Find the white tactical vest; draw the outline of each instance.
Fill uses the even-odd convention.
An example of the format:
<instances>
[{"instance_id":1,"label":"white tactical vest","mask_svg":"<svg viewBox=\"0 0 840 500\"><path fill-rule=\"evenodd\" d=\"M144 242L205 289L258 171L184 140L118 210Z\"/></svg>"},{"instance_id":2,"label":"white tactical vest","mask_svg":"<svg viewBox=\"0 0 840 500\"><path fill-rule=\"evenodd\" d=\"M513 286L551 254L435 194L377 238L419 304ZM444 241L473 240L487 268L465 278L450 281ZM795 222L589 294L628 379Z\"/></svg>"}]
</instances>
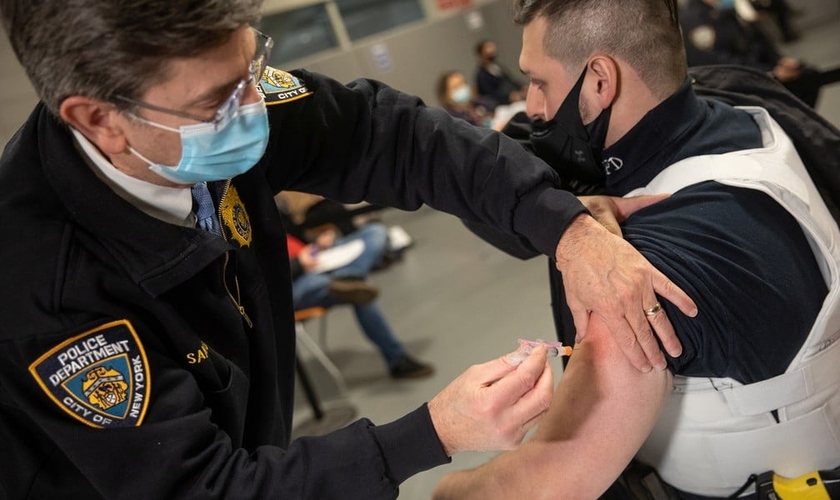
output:
<instances>
[{"instance_id":1,"label":"white tactical vest","mask_svg":"<svg viewBox=\"0 0 840 500\"><path fill-rule=\"evenodd\" d=\"M796 477L810 471L840 467L840 341L840 247L840 232L788 137L763 108L743 107L760 126L763 148L685 159L667 168L648 185L627 195L672 193L690 185L711 180L732 186L759 190L769 195L796 218L808 239L828 288L828 294L805 342L783 375L746 385L727 378L694 378L675 376L672 394L652 432L637 455L637 459L656 468L665 481L684 491L707 496L728 496L743 485L749 476L771 470L786 477ZM770 413L777 410L779 422Z\"/></svg>"}]
</instances>

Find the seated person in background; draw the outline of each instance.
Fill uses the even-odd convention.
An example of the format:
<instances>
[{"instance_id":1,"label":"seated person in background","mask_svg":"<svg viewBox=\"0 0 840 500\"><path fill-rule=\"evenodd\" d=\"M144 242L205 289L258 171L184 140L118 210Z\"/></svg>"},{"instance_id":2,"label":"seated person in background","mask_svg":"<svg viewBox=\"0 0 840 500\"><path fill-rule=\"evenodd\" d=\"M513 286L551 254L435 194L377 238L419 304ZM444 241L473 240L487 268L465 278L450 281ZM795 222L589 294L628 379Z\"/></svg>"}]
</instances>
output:
<instances>
[{"instance_id":1,"label":"seated person in background","mask_svg":"<svg viewBox=\"0 0 840 500\"><path fill-rule=\"evenodd\" d=\"M560 340L575 345L548 413L530 441L474 470L449 474L437 486L434 499L562 499L629 498L706 499L738 496L757 475L771 470L786 478L840 466L840 325L838 228L787 135L763 108L735 108L716 100L699 98L690 84L674 0L516 0L515 21L524 27L520 67L531 79L527 109L532 118L549 121L558 159L567 157L570 148L591 153L593 165L601 167L606 194L623 196L647 193L672 193L667 199L631 214L621 225L626 239L696 301L701 312L695 319L673 314L673 304L651 297L645 313L654 321L666 310L684 349L678 357L669 357L666 371L635 372L603 321L593 314L585 324L570 321L576 304L554 301L555 314L561 327ZM634 496L639 475L668 496Z\"/></svg>"},{"instance_id":2,"label":"seated person in background","mask_svg":"<svg viewBox=\"0 0 840 500\"><path fill-rule=\"evenodd\" d=\"M474 125L482 127L489 127L491 122L492 114L488 109L495 107L495 102L480 98L474 98L472 89L467 83L464 75L461 71L452 70L444 73L439 77L436 89L436 95L440 104L448 113L454 117L463 119Z\"/></svg>"},{"instance_id":3,"label":"seated person in background","mask_svg":"<svg viewBox=\"0 0 840 500\"><path fill-rule=\"evenodd\" d=\"M479 96L490 99L493 105L504 105L519 101L524 100L526 95L525 87L508 73L497 61L497 48L495 42L488 40L483 40L476 45L475 52L478 63L476 75L476 87Z\"/></svg>"},{"instance_id":4,"label":"seated person in background","mask_svg":"<svg viewBox=\"0 0 840 500\"><path fill-rule=\"evenodd\" d=\"M328 230L317 236L312 244L307 245L294 235L297 230L288 217L284 217L288 232L287 239L293 281L292 286L294 308L298 310L313 307L329 307L341 304L352 305L359 325L366 336L376 345L384 359L392 378L417 378L431 375L434 371L432 366L416 360L407 354L403 345L396 337L385 319L375 300L379 290L367 281L367 277L374 265L380 261L386 249L387 231L384 225L377 223L367 224L350 235L336 239L335 232ZM319 270L318 253L324 250L348 245L358 241L363 244L362 251L349 262L334 269Z\"/></svg>"},{"instance_id":5,"label":"seated person in background","mask_svg":"<svg viewBox=\"0 0 840 500\"><path fill-rule=\"evenodd\" d=\"M740 64L769 72L794 94L811 107L816 106L821 86L840 81L840 68L824 71L811 67L794 58L782 55L774 42L763 32L758 24L742 18L736 10L734 0L681 0L680 5L680 16L689 66L716 64Z\"/></svg>"},{"instance_id":6,"label":"seated person in background","mask_svg":"<svg viewBox=\"0 0 840 500\"><path fill-rule=\"evenodd\" d=\"M370 222L380 222L380 213L385 207L363 202L351 205L341 203L327 199L322 196L290 191L284 191L276 196L276 202L288 211L287 216L297 232L297 236L304 241L310 241L326 229L336 229L339 235L347 236ZM390 224L387 228L387 241L386 250L379 262L375 263L374 270L384 269L394 262L401 260L403 251L414 243L402 227Z\"/></svg>"}]
</instances>

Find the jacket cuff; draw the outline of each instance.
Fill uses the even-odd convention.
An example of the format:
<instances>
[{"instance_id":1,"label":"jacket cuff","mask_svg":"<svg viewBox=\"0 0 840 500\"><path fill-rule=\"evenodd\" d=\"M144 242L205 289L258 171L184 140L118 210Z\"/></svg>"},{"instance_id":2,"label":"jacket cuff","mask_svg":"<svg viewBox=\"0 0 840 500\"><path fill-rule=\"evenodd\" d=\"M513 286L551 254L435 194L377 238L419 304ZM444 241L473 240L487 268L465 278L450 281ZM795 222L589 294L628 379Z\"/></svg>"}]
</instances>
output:
<instances>
[{"instance_id":1,"label":"jacket cuff","mask_svg":"<svg viewBox=\"0 0 840 500\"><path fill-rule=\"evenodd\" d=\"M379 444L387 465L387 474L394 484L398 485L408 478L418 473L452 461L446 454L435 430L429 412L428 407L425 402L420 408L391 423L374 427L373 432Z\"/></svg>"},{"instance_id":2,"label":"jacket cuff","mask_svg":"<svg viewBox=\"0 0 840 500\"><path fill-rule=\"evenodd\" d=\"M513 217L513 227L515 232L527 238L538 251L554 259L557 246L563 233L574 218L581 214L588 212L581 202L570 192L554 188L535 189L521 197Z\"/></svg>"}]
</instances>

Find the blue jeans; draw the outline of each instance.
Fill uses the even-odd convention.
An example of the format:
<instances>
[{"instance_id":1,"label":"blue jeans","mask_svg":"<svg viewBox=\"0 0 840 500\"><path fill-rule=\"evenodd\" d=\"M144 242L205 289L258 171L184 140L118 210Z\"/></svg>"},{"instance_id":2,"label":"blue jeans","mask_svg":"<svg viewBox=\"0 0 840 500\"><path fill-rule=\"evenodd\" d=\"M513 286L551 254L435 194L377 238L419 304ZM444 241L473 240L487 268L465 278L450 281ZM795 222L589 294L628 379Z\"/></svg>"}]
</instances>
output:
<instances>
[{"instance_id":1,"label":"blue jeans","mask_svg":"<svg viewBox=\"0 0 840 500\"><path fill-rule=\"evenodd\" d=\"M336 240L335 246L361 239L365 245L363 252L352 262L329 273L305 273L293 281L293 294L294 306L296 310L312 307L329 307L343 303L329 293L329 285L332 280L344 277L353 277L366 278L375 264L379 261L386 249L387 241L387 230L384 225L377 223L370 223L351 234ZM363 332L378 348L389 367L405 352L404 347L396 338L375 301L366 304L353 306L358 323Z\"/></svg>"}]
</instances>

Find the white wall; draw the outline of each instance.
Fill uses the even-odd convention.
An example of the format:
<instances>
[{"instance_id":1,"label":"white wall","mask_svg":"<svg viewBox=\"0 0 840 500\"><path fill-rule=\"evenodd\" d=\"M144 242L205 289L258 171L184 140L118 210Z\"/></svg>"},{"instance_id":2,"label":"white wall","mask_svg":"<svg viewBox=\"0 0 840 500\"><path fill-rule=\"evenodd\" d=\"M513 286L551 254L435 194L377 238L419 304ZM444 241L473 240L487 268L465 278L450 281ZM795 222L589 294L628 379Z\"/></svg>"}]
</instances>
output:
<instances>
[{"instance_id":1,"label":"white wall","mask_svg":"<svg viewBox=\"0 0 840 500\"><path fill-rule=\"evenodd\" d=\"M23 70L14 55L7 37L3 34L0 38L0 110L0 147L5 146L9 139L30 113L38 98Z\"/></svg>"}]
</instances>

